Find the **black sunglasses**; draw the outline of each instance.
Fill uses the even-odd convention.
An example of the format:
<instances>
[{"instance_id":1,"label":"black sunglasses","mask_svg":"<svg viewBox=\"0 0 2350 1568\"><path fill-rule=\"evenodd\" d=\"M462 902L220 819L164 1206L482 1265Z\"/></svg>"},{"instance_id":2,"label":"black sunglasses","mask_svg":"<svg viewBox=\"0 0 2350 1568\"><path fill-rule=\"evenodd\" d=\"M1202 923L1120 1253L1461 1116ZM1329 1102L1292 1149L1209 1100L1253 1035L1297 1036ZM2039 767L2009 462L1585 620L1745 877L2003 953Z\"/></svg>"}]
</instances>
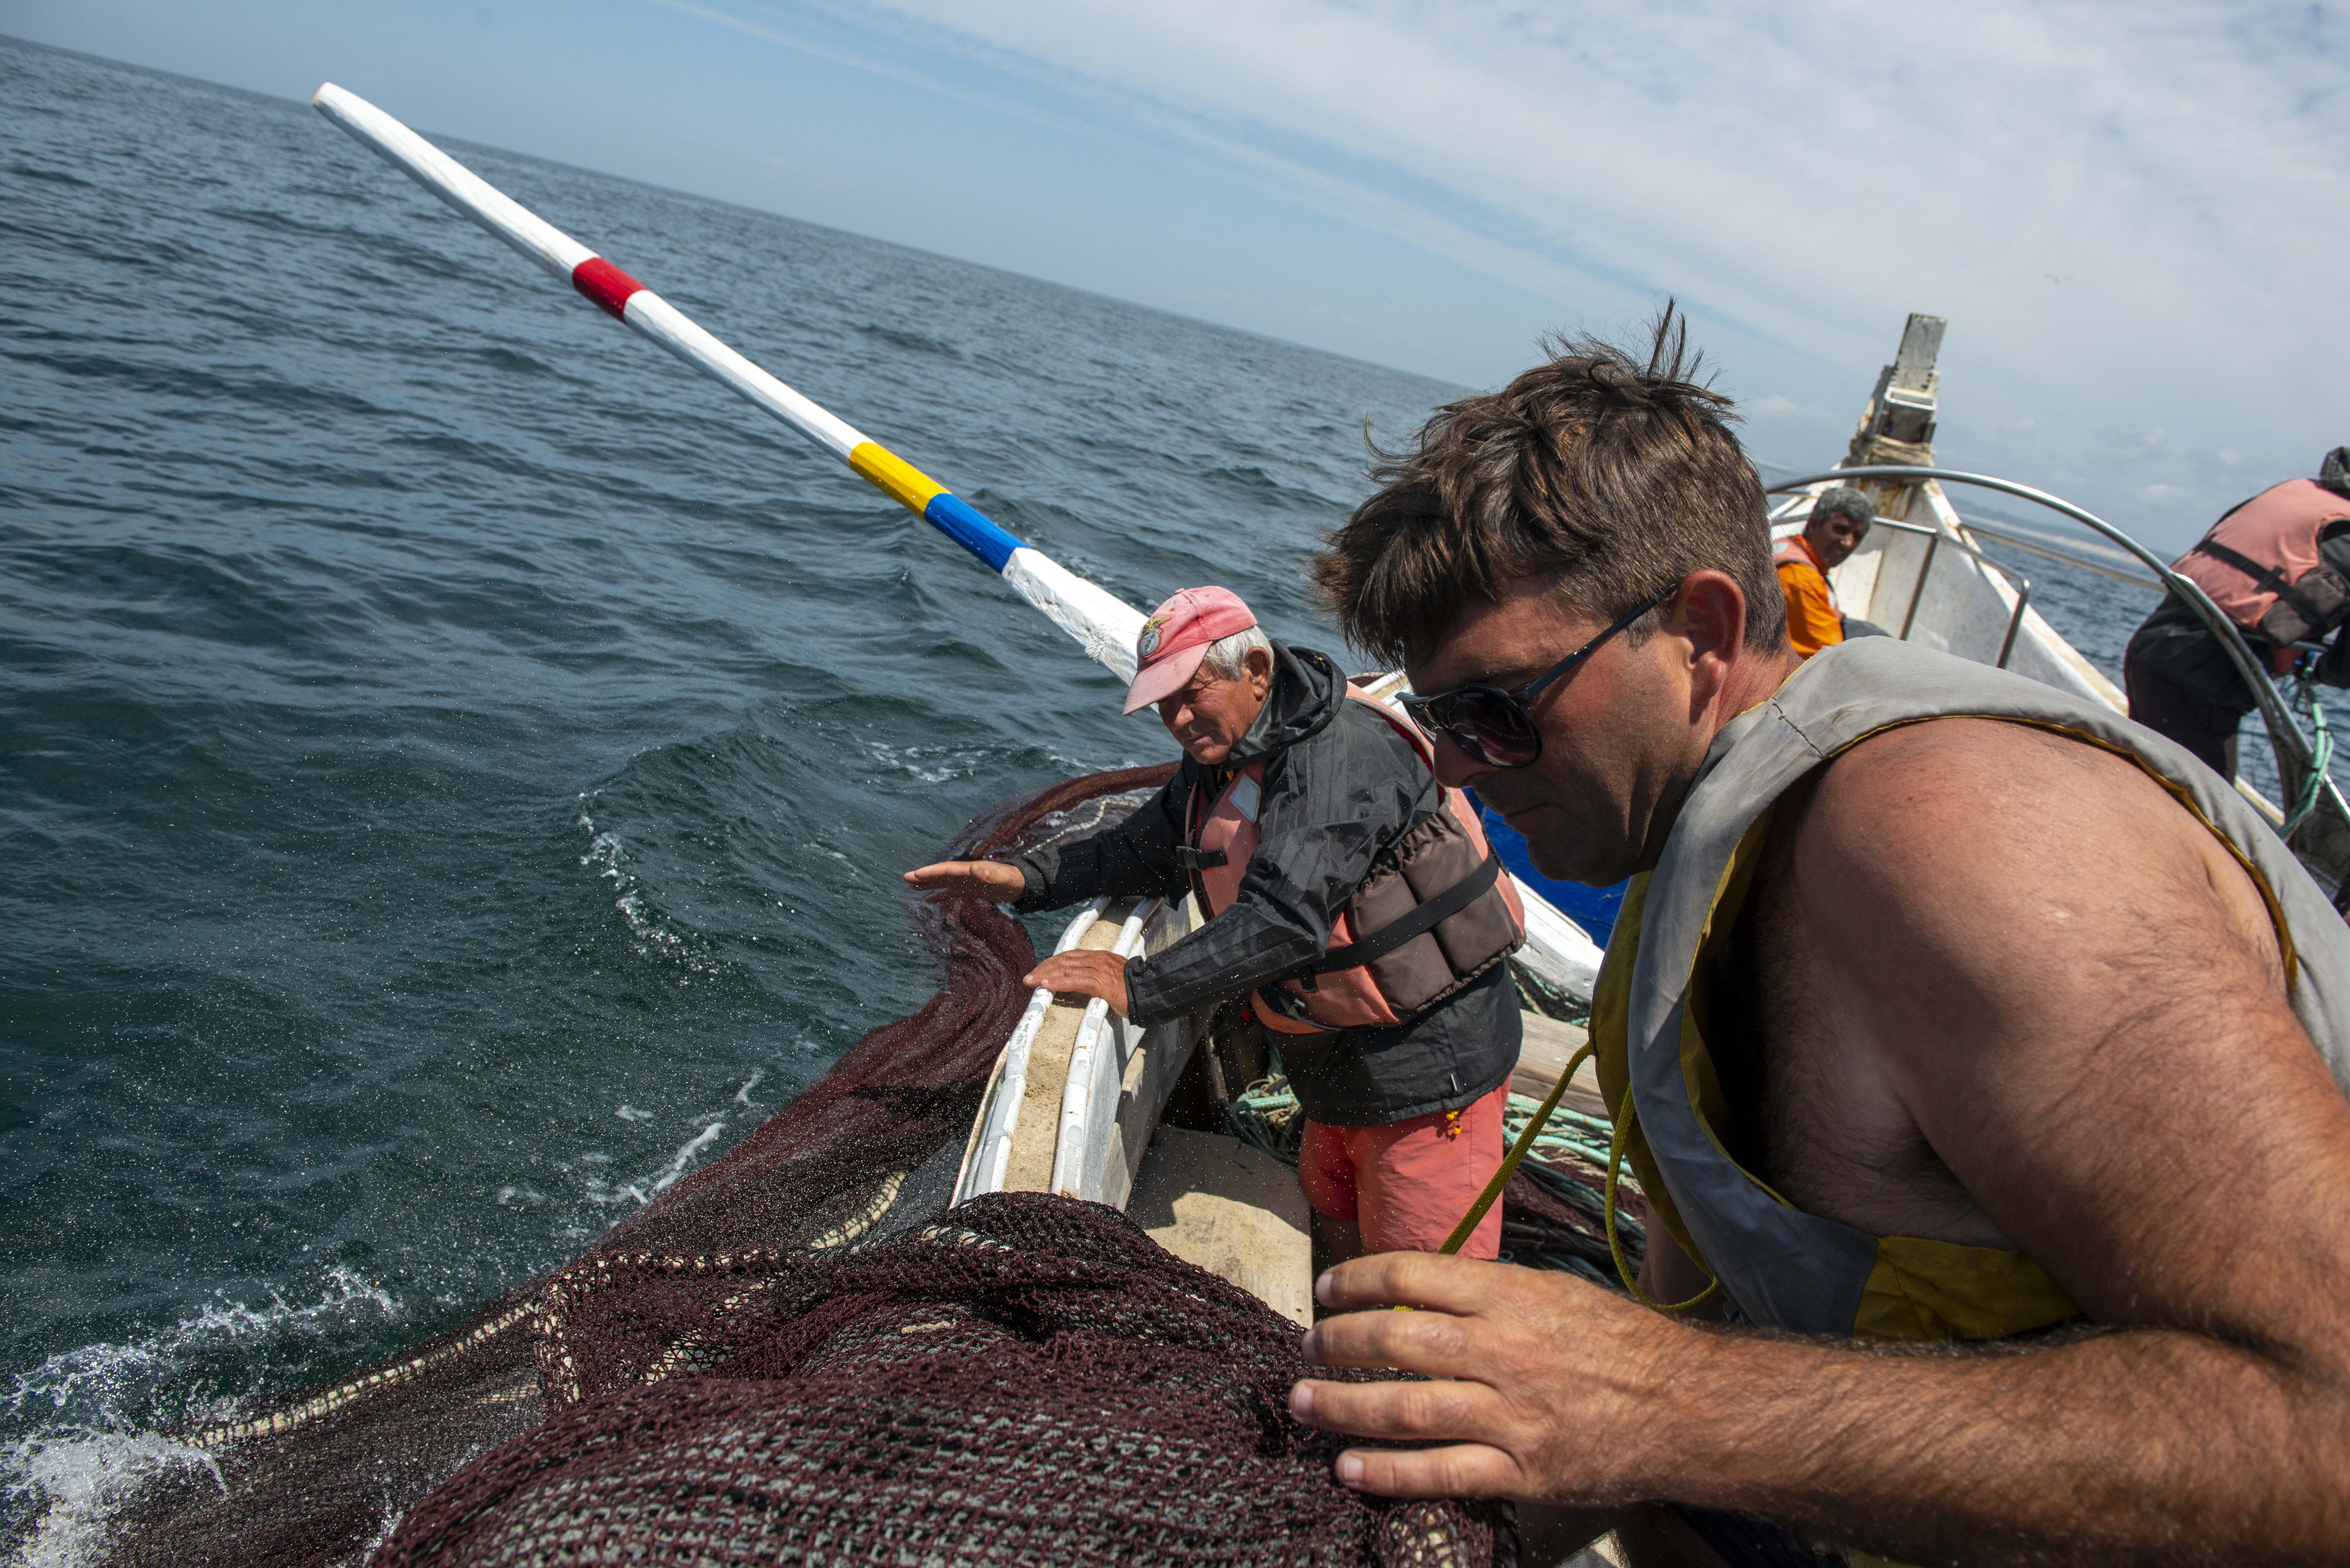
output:
<instances>
[{"instance_id":1,"label":"black sunglasses","mask_svg":"<svg viewBox=\"0 0 2350 1568\"><path fill-rule=\"evenodd\" d=\"M1610 639L1671 596L1675 589L1669 588L1649 597L1533 680L1513 691L1484 685L1463 686L1429 697L1405 696L1399 701L1405 711L1431 739L1449 738L1465 753L1494 768L1508 769L1528 766L1541 756L1542 738L1528 706L1543 690L1563 680Z\"/></svg>"}]
</instances>

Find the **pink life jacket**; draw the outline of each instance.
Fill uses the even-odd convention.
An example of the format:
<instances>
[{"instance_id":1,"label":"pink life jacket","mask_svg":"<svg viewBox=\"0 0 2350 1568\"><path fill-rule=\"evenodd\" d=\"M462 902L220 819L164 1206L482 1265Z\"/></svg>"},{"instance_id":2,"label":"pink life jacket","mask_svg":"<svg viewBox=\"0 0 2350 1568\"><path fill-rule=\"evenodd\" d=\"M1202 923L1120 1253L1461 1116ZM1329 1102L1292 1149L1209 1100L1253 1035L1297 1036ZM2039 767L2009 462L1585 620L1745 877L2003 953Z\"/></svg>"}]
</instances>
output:
<instances>
[{"instance_id":1,"label":"pink life jacket","mask_svg":"<svg viewBox=\"0 0 2350 1568\"><path fill-rule=\"evenodd\" d=\"M1773 554L1773 567L1791 564L1806 566L1818 573L1825 587L1829 607L1838 614L1842 614L1828 572L1824 568L1803 534L1797 533L1781 541Z\"/></svg>"},{"instance_id":2,"label":"pink life jacket","mask_svg":"<svg viewBox=\"0 0 2350 1568\"><path fill-rule=\"evenodd\" d=\"M1476 812L1465 794L1439 784L1440 807L1385 850L1335 918L1329 948L1312 970L1277 982L1278 999L1256 992L1253 1012L1268 1027L1292 1034L1394 1025L1428 1010L1513 952L1524 939L1524 909L1514 886L1490 848ZM1259 814L1264 763L1243 767L1209 803L1196 788L1187 809L1188 839L1199 852L1199 890L1210 919L1232 905L1260 841ZM1432 774L1432 751L1415 725L1350 685L1345 696L1363 703L1402 735Z\"/></svg>"},{"instance_id":3,"label":"pink life jacket","mask_svg":"<svg viewBox=\"0 0 2350 1568\"><path fill-rule=\"evenodd\" d=\"M2310 479L2295 479L2269 488L2228 514L2171 569L2199 585L2236 624L2266 636L2275 647L2272 656L2276 673L2289 672L2299 655L2288 645L2324 637L2350 614L2350 585L2324 562L2319 547L2320 535L2330 523L2350 520L2350 501Z\"/></svg>"}]
</instances>

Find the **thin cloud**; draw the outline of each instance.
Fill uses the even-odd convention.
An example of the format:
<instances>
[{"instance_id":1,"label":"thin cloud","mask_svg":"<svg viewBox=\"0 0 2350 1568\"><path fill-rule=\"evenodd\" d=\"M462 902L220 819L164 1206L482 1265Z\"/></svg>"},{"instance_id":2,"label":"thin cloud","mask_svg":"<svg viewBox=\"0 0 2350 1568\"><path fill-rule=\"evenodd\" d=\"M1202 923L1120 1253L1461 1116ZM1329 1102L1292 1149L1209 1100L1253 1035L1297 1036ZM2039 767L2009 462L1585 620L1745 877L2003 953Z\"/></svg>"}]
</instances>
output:
<instances>
[{"instance_id":1,"label":"thin cloud","mask_svg":"<svg viewBox=\"0 0 2350 1568\"><path fill-rule=\"evenodd\" d=\"M1517 220L1545 242L1793 338L1848 332L1856 295L1882 313L1924 293L1943 293L1955 308L1994 290L2005 332L2036 348L2049 332L2126 317L2119 349L2136 358L2149 317L2174 341L2233 341L2224 321L2272 325L2335 276L2344 222L2345 140L2326 78L2296 52L2308 28L2234 7L2095 8L1986 4L1958 12L1839 5L1564 16L1475 0L1357 7L1315 0L1193 0L1180 7L1067 0L890 0L899 15L1263 140L1265 132L1373 161Z\"/></svg>"},{"instance_id":2,"label":"thin cloud","mask_svg":"<svg viewBox=\"0 0 2350 1568\"><path fill-rule=\"evenodd\" d=\"M2039 5L1996 0L1958 10L1829 3L1760 9L1710 3L1666 10L1534 9L1496 0L1346 5L1335 0L1191 0L1180 8L1109 0L889 0L889 10L938 44L1055 80L1287 179L1316 202L1568 306L1586 302L1594 275L1690 299L1763 336L1856 369L1882 359L1888 327L1919 306L1953 317L1952 358L1998 383L1998 419L1982 404L1985 434L2033 417L2044 440L2087 388L2103 406L2095 422L2151 422L2180 404L2230 425L2230 445L2307 444L2335 391L2329 310L2350 232L2350 143L2337 17L2320 7Z\"/></svg>"},{"instance_id":3,"label":"thin cloud","mask_svg":"<svg viewBox=\"0 0 2350 1568\"><path fill-rule=\"evenodd\" d=\"M1064 71L1038 72L1035 60L992 50L990 63L1032 78L1045 75L1053 87L1099 109L1109 109L1151 132L1206 154L1223 168L1323 213L1411 244L1533 295L1565 300L1588 290L1589 276L1544 254L1430 213L1427 207L1366 182L1351 179L1218 130L1201 117L1103 88L1102 83ZM868 52L847 48L731 11L682 0L650 0L655 5L771 43L1063 132L1099 139L1107 134L1099 124L1040 109L1032 103L920 71Z\"/></svg>"}]
</instances>

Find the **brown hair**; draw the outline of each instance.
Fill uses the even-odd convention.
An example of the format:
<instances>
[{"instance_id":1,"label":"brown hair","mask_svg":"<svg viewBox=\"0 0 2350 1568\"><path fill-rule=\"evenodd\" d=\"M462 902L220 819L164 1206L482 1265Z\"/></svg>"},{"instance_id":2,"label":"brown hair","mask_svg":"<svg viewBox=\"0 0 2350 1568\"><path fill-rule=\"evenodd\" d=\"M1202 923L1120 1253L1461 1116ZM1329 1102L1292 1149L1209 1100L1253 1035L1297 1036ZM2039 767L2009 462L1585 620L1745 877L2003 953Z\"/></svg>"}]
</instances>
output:
<instances>
[{"instance_id":1,"label":"brown hair","mask_svg":"<svg viewBox=\"0 0 2350 1568\"><path fill-rule=\"evenodd\" d=\"M1416 452L1383 454L1373 477L1383 486L1329 540L1312 567L1317 587L1349 642L1388 661L1425 657L1471 601L1496 602L1513 580L1544 576L1568 605L1608 620L1702 567L1728 572L1748 598L1747 645L1766 652L1784 645L1785 626L1760 481L1729 427L1731 400L1696 380L1703 357L1687 352L1685 320L1669 302L1655 322L1647 362L1595 337L1544 339L1551 358L1497 391L1443 406L1420 431Z\"/></svg>"}]
</instances>

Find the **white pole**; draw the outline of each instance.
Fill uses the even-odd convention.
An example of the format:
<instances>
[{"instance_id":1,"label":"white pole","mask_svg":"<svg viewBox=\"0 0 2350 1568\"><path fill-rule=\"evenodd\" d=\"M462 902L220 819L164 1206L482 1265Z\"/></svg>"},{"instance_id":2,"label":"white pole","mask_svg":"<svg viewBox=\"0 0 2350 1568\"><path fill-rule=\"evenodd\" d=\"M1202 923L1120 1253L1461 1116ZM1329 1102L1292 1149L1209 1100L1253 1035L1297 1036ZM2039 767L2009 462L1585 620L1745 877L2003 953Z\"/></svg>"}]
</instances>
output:
<instances>
[{"instance_id":1,"label":"white pole","mask_svg":"<svg viewBox=\"0 0 2350 1568\"><path fill-rule=\"evenodd\" d=\"M321 113L447 203L683 361L717 379L845 461L861 476L978 557L1121 680L1132 680L1143 615L1097 586L1069 572L901 459L727 346L637 280L508 197L378 107L330 83L320 86L312 101Z\"/></svg>"},{"instance_id":2,"label":"white pole","mask_svg":"<svg viewBox=\"0 0 2350 1568\"><path fill-rule=\"evenodd\" d=\"M626 273L505 195L385 111L329 82L319 87L312 102L322 114L450 205L621 320L848 462L853 470L982 560L1120 680L1131 682L1137 669L1136 643L1145 619L1139 611L1003 530L974 507L724 344ZM1596 965L1596 950L1585 940L1565 941L1557 966L1576 971ZM1529 946L1538 951L1555 944L1531 933ZM1539 902L1539 897L1520 883L1522 896ZM1573 937L1582 936L1560 917Z\"/></svg>"}]
</instances>

